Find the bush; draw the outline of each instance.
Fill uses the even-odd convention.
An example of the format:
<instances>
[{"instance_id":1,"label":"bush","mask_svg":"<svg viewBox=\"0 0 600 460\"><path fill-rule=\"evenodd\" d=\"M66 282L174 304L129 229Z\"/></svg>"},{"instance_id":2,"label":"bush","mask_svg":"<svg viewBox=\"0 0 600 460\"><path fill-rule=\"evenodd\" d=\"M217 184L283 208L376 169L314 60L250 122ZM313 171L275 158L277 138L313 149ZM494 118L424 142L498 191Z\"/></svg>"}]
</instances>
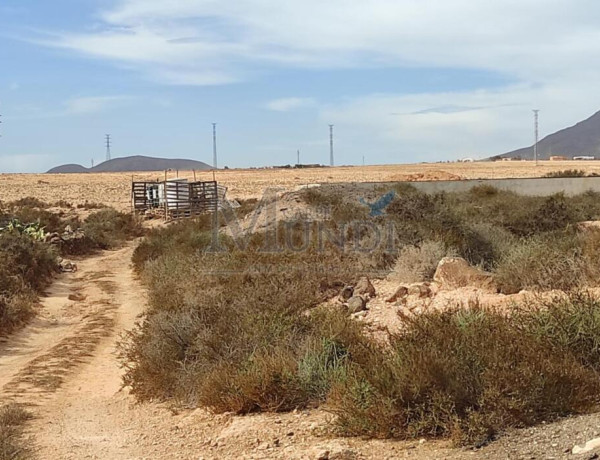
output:
<instances>
[{"instance_id":1,"label":"bush","mask_svg":"<svg viewBox=\"0 0 600 460\"><path fill-rule=\"evenodd\" d=\"M402 249L390 276L391 277L401 282L407 283L428 281L432 280L439 262L442 258L454 255L454 252L448 250L442 243L435 241L425 241L418 246L406 246Z\"/></svg>"},{"instance_id":2,"label":"bush","mask_svg":"<svg viewBox=\"0 0 600 460\"><path fill-rule=\"evenodd\" d=\"M110 208L94 212L83 222L82 229L87 239L100 249L113 249L121 245L127 240L136 237L141 236L143 232L140 220L135 216L131 214L122 213Z\"/></svg>"},{"instance_id":3,"label":"bush","mask_svg":"<svg viewBox=\"0 0 600 460\"><path fill-rule=\"evenodd\" d=\"M32 416L19 405L13 403L0 407L0 460L16 460L30 458L30 450L24 446L23 437L23 424Z\"/></svg>"},{"instance_id":4,"label":"bush","mask_svg":"<svg viewBox=\"0 0 600 460\"><path fill-rule=\"evenodd\" d=\"M566 169L568 170L553 171L545 174L543 177L550 178L564 178L583 177L587 176L585 170L570 169Z\"/></svg>"},{"instance_id":5,"label":"bush","mask_svg":"<svg viewBox=\"0 0 600 460\"><path fill-rule=\"evenodd\" d=\"M430 312L408 319L404 332L391 336L392 353L373 353L366 360L353 365L349 371L350 377L334 386L329 401L332 411L338 415L337 424L341 432L347 435L365 435L375 437L411 438L420 437L450 437L458 444L483 444L508 427L523 427L571 413L580 413L592 410L598 402L599 374L573 356L574 347L559 346L553 332L538 327L538 317L547 315L543 310L531 310L527 321L523 321L524 315L514 318L501 313L477 308ZM564 334L572 340L582 335L574 326ZM590 331L585 337L591 337L598 327L577 323ZM575 303L572 308L578 311L583 307ZM588 342L583 341L587 350L591 349ZM596 304L595 315L600 310Z\"/></svg>"},{"instance_id":6,"label":"bush","mask_svg":"<svg viewBox=\"0 0 600 460\"><path fill-rule=\"evenodd\" d=\"M56 256L50 247L44 244L33 240L25 235L11 232L1 232L0 237L0 258L3 262L0 268L0 336L8 333L25 323L33 314L33 307L37 298L36 294L46 287L56 269Z\"/></svg>"},{"instance_id":7,"label":"bush","mask_svg":"<svg viewBox=\"0 0 600 460\"><path fill-rule=\"evenodd\" d=\"M121 346L121 357L126 367L125 382L139 399L162 399L172 397L186 404L199 404L218 412L230 411L242 413L264 410L277 411L317 404L324 400L334 376L343 374L354 341L365 340L358 332L360 327L340 312L315 309L321 302L339 292L340 286L353 281L352 273L361 269L354 257L332 248L320 251L313 247L297 252L282 248L276 252L262 252L267 235L253 235L244 251L225 241L228 251L217 253L206 252L210 244L210 233L200 231L190 223L150 232L144 250L138 253L137 266L142 268L143 279L149 288L149 314ZM181 230L181 239L175 242L168 236Z\"/></svg>"},{"instance_id":8,"label":"bush","mask_svg":"<svg viewBox=\"0 0 600 460\"><path fill-rule=\"evenodd\" d=\"M583 251L580 237L573 232L544 236L537 236L523 239L510 248L499 261L495 271L495 278L502 293L509 294L516 293L523 289L539 291L555 289L568 290L580 287L587 282L587 263L583 256Z\"/></svg>"}]
</instances>

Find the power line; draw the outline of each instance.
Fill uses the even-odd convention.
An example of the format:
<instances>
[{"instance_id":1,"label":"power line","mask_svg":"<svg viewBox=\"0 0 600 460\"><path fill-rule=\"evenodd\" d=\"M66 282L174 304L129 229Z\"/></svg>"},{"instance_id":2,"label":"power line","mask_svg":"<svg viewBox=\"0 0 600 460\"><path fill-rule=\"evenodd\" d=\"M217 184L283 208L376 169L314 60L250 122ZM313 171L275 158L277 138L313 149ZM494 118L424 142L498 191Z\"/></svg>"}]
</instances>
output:
<instances>
[{"instance_id":1,"label":"power line","mask_svg":"<svg viewBox=\"0 0 600 460\"><path fill-rule=\"evenodd\" d=\"M535 109L533 110L534 114L534 140L535 138L534 147L534 156L536 167L538 164L538 150L539 128L539 109Z\"/></svg>"},{"instance_id":2,"label":"power line","mask_svg":"<svg viewBox=\"0 0 600 460\"><path fill-rule=\"evenodd\" d=\"M110 134L106 134L105 136L106 154L106 161L110 161L111 159L111 136Z\"/></svg>"},{"instance_id":3,"label":"power line","mask_svg":"<svg viewBox=\"0 0 600 460\"><path fill-rule=\"evenodd\" d=\"M212 123L213 127L213 166L216 170L218 168L217 155L217 146L216 131L216 127L217 123Z\"/></svg>"},{"instance_id":4,"label":"power line","mask_svg":"<svg viewBox=\"0 0 600 460\"><path fill-rule=\"evenodd\" d=\"M334 167L334 157L333 138L333 129L334 125L333 124L329 124L330 136L330 166Z\"/></svg>"}]
</instances>

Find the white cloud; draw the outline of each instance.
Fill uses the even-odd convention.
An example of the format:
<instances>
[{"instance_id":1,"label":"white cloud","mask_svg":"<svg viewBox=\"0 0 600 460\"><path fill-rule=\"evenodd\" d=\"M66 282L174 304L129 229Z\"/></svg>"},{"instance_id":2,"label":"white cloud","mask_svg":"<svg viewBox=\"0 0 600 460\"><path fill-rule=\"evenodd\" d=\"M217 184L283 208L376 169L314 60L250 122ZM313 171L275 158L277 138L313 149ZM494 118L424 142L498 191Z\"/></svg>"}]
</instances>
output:
<instances>
[{"instance_id":1,"label":"white cloud","mask_svg":"<svg viewBox=\"0 0 600 460\"><path fill-rule=\"evenodd\" d=\"M65 108L63 115L87 115L107 110L121 105L131 99L129 96L101 96L99 97L80 97L67 100L64 104Z\"/></svg>"},{"instance_id":2,"label":"white cloud","mask_svg":"<svg viewBox=\"0 0 600 460\"><path fill-rule=\"evenodd\" d=\"M115 0L112 7L99 12L100 23L86 32L63 33L43 38L40 43L69 50L139 71L148 78L167 84L182 85L215 85L243 80L258 70L262 72L274 67L335 69L352 68L400 68L415 67L475 69L503 75L512 84L492 90L476 90L444 93L398 94L367 94L320 108L321 121L348 127L348 138L367 137L391 151L399 146L409 152L434 157L442 152L448 157L478 153L483 156L522 146L531 141L531 108L541 108L541 129L547 133L589 116L599 108L594 96L600 88L600 3L596 0L420 0L306 0L302 1L240 0L233 2L213 0ZM303 98L287 98L267 103L270 110L289 110L306 106Z\"/></svg>"},{"instance_id":3,"label":"white cloud","mask_svg":"<svg viewBox=\"0 0 600 460\"><path fill-rule=\"evenodd\" d=\"M355 98L340 104L331 104L321 110L320 117L323 123L333 123L345 130L344 136L350 139L354 133L360 133L355 140L376 138L382 150L399 150L409 155L407 159L418 161L455 158L468 155L482 158L528 145L533 142L533 107L541 108L540 117L541 136L546 135L589 117L598 110L598 101L588 96L600 92L600 82L570 81L534 86L523 84L496 89L440 93L423 93L406 95L390 94L376 94Z\"/></svg>"},{"instance_id":4,"label":"white cloud","mask_svg":"<svg viewBox=\"0 0 600 460\"><path fill-rule=\"evenodd\" d=\"M372 0L368 2L357 0L306 0L302 2L275 2L264 0L243 0L232 2L209 0L180 0L166 3L162 0L119 0L114 8L101 12L102 23L99 30L87 33L65 33L56 38L48 38L43 43L77 51L90 56L126 63L156 78L175 84L216 84L239 80L250 67L275 65L330 68L376 66L396 66L469 67L503 72L521 79L543 80L599 65L600 49L597 44L600 34L596 19L600 13L600 4L594 0L555 0L550 4L542 0L490 0L483 2L468 0ZM179 74L193 77L172 78Z\"/></svg>"},{"instance_id":5,"label":"white cloud","mask_svg":"<svg viewBox=\"0 0 600 460\"><path fill-rule=\"evenodd\" d=\"M16 82L14 82L9 85L9 90L11 91L15 91L19 89L20 87L20 85Z\"/></svg>"},{"instance_id":6,"label":"white cloud","mask_svg":"<svg viewBox=\"0 0 600 460\"><path fill-rule=\"evenodd\" d=\"M290 97L288 98L282 98L273 100L268 102L265 106L268 109L273 111L284 112L310 107L316 105L316 100L313 98Z\"/></svg>"}]
</instances>

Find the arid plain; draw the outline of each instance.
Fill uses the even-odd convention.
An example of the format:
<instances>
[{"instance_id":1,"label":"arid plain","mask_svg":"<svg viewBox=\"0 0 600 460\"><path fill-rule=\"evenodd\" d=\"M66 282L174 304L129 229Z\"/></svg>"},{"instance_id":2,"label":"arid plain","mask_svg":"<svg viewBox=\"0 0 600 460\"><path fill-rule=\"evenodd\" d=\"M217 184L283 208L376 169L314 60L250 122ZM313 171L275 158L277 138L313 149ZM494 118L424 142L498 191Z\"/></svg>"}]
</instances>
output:
<instances>
[{"instance_id":1,"label":"arid plain","mask_svg":"<svg viewBox=\"0 0 600 460\"><path fill-rule=\"evenodd\" d=\"M475 179L540 177L550 172L568 169L580 169L589 174L595 173L600 174L600 161L540 161L537 167L533 161L515 161L509 162L440 163L389 165L300 169L237 169L196 172L195 177L199 180L215 180L228 188L228 196L232 198L258 198L267 187L279 187L290 189L310 183L377 182ZM131 180L141 180L164 179L165 172L135 173L50 174L0 174L0 200L9 201L31 196L50 202L65 200L75 205L90 202L100 202L124 211L130 208ZM194 171L179 171L179 177L194 178ZM177 176L178 171L168 171L167 176L172 178Z\"/></svg>"}]
</instances>

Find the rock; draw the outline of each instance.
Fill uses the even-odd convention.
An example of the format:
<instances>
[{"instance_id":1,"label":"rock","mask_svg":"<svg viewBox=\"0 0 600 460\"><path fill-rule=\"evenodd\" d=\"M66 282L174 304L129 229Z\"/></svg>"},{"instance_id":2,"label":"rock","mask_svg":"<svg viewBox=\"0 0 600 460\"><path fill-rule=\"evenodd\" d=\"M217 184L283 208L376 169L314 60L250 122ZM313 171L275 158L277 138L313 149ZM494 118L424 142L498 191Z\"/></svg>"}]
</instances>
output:
<instances>
[{"instance_id":1,"label":"rock","mask_svg":"<svg viewBox=\"0 0 600 460\"><path fill-rule=\"evenodd\" d=\"M408 288L405 286L399 286L395 292L391 297L386 300L386 302L390 303L394 302L407 296L408 294Z\"/></svg>"},{"instance_id":2,"label":"rock","mask_svg":"<svg viewBox=\"0 0 600 460\"><path fill-rule=\"evenodd\" d=\"M350 449L342 449L342 450L334 452L329 455L329 460L354 460L358 458L358 456L356 452Z\"/></svg>"},{"instance_id":3,"label":"rock","mask_svg":"<svg viewBox=\"0 0 600 460\"><path fill-rule=\"evenodd\" d=\"M330 452L329 450L325 450L325 451L320 452L317 457L317 460L329 460L330 456Z\"/></svg>"},{"instance_id":4,"label":"rock","mask_svg":"<svg viewBox=\"0 0 600 460\"><path fill-rule=\"evenodd\" d=\"M364 298L360 296L353 296L353 297L349 299L347 303L348 309L350 313L357 313L365 310L366 308L366 302Z\"/></svg>"},{"instance_id":5,"label":"rock","mask_svg":"<svg viewBox=\"0 0 600 460\"><path fill-rule=\"evenodd\" d=\"M371 298L375 297L376 293L375 289L369 278L365 276L360 278L354 289L355 294L363 295L367 295Z\"/></svg>"},{"instance_id":6,"label":"rock","mask_svg":"<svg viewBox=\"0 0 600 460\"><path fill-rule=\"evenodd\" d=\"M497 292L497 288L494 282L493 275L489 273L476 268L469 265L467 261L459 257L444 257L438 264L434 277L434 281L438 283L441 288L452 289L470 286Z\"/></svg>"},{"instance_id":7,"label":"rock","mask_svg":"<svg viewBox=\"0 0 600 460\"><path fill-rule=\"evenodd\" d=\"M80 302L85 300L87 297L87 296L78 292L71 294L68 297L69 300L76 301Z\"/></svg>"},{"instance_id":8,"label":"rock","mask_svg":"<svg viewBox=\"0 0 600 460\"><path fill-rule=\"evenodd\" d=\"M59 270L62 272L76 272L77 270L77 266L75 263L68 261L64 260L60 260L62 261L59 261Z\"/></svg>"},{"instance_id":9,"label":"rock","mask_svg":"<svg viewBox=\"0 0 600 460\"><path fill-rule=\"evenodd\" d=\"M64 233L73 233L73 229L72 229L71 225L67 225L64 230Z\"/></svg>"},{"instance_id":10,"label":"rock","mask_svg":"<svg viewBox=\"0 0 600 460\"><path fill-rule=\"evenodd\" d=\"M367 313L367 311L365 310L352 314L351 317L355 319L361 319L365 317Z\"/></svg>"},{"instance_id":11,"label":"rock","mask_svg":"<svg viewBox=\"0 0 600 460\"><path fill-rule=\"evenodd\" d=\"M594 439L587 441L585 445L582 447L575 445L572 450L572 454L576 455L584 453L590 452L595 449L600 448L600 438L594 438Z\"/></svg>"},{"instance_id":12,"label":"rock","mask_svg":"<svg viewBox=\"0 0 600 460\"><path fill-rule=\"evenodd\" d=\"M424 283L423 284L419 284L411 285L408 289L408 295L414 295L419 297L420 298L425 298L432 297L432 292L428 284Z\"/></svg>"},{"instance_id":13,"label":"rock","mask_svg":"<svg viewBox=\"0 0 600 460\"><path fill-rule=\"evenodd\" d=\"M339 297L342 302L346 302L348 300L353 296L354 290L353 286L348 285L344 287L340 293Z\"/></svg>"}]
</instances>

